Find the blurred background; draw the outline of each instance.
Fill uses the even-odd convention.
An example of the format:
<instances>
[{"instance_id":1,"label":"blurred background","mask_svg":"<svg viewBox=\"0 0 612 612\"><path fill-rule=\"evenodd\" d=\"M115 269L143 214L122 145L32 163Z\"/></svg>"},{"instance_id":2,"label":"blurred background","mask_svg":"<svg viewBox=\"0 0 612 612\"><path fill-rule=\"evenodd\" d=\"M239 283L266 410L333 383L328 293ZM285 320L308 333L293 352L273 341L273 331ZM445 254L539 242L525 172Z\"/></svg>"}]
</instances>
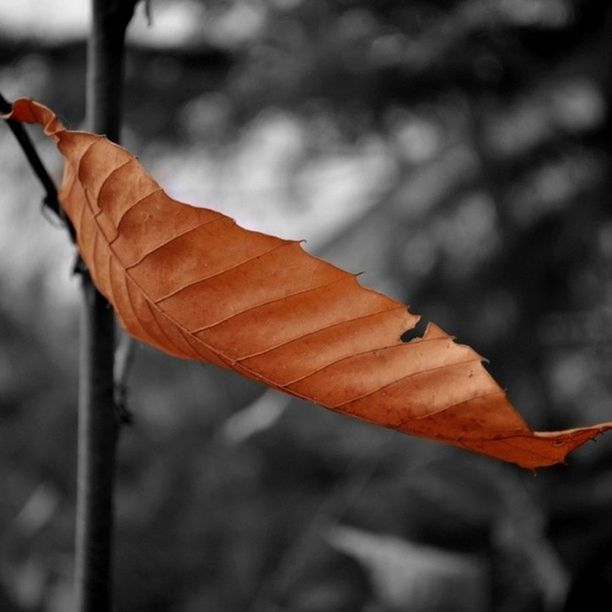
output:
<instances>
[{"instance_id":1,"label":"blurred background","mask_svg":"<svg viewBox=\"0 0 612 612\"><path fill-rule=\"evenodd\" d=\"M307 249L363 276L361 281L404 302L491 360L487 366L534 429L556 429L612 420L612 210L610 206L612 135L612 5L602 0L332 0L155 0L139 7L129 32L123 141L173 197L223 210L247 227L307 241ZM116 611L474 612L575 611L608 609L612 587L612 434L575 452L566 465L530 473L506 464L364 424L281 395L213 366L178 361L138 344L129 382L129 406L136 422L122 432L117 489ZM75 256L63 232L40 213L40 189L7 129L0 124L0 609L9 612L63 612L70 609L75 487L78 290L70 271ZM75 130L83 124L87 2L3 0L0 12L0 90L7 98L34 97L49 105ZM35 129L32 133L49 166L59 177L60 157Z\"/></svg>"}]
</instances>

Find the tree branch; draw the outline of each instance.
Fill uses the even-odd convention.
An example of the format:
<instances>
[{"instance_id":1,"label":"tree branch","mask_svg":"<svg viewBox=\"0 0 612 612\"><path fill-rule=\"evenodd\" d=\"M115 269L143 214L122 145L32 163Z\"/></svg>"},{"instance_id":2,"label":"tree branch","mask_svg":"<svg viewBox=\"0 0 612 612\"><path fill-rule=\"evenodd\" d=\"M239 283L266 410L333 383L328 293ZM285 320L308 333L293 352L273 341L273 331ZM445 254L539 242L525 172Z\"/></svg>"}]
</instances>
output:
<instances>
[{"instance_id":1,"label":"tree branch","mask_svg":"<svg viewBox=\"0 0 612 612\"><path fill-rule=\"evenodd\" d=\"M89 272L82 273L82 300L79 388L79 423L75 587L77 612L111 612L112 603L113 493L115 470L115 456L120 424L115 399L114 377L115 323L113 312L107 301L94 287ZM124 44L125 32L137 0L92 0L92 24L88 47L87 84L87 121L90 131L106 134L109 139L118 142L120 134Z\"/></svg>"}]
</instances>

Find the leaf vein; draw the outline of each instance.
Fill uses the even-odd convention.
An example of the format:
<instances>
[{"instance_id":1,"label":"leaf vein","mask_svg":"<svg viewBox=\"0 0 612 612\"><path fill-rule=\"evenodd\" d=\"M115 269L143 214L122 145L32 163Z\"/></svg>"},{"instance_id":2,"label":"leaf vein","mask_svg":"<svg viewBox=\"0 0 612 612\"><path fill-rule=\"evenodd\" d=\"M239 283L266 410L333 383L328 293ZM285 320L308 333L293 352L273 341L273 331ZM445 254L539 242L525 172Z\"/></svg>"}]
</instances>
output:
<instances>
[{"instance_id":1,"label":"leaf vein","mask_svg":"<svg viewBox=\"0 0 612 612\"><path fill-rule=\"evenodd\" d=\"M241 315L245 314L262 307L294 297L307 294L314 291L350 280L354 280L352 276L339 278L327 283L291 293L261 302L262 303L253 304L237 312L235 312L211 324L206 325L191 331L192 334L196 334L206 330L211 329Z\"/></svg>"},{"instance_id":2,"label":"leaf vein","mask_svg":"<svg viewBox=\"0 0 612 612\"><path fill-rule=\"evenodd\" d=\"M385 389L410 378L429 373L433 371L440 371L446 369L450 369L457 366L464 365L475 362L479 362L479 359L475 358L470 358L472 359L460 361L410 373L402 376L373 390L371 390L361 395L333 406L334 409L338 409L371 396ZM444 408L447 409L448 405Z\"/></svg>"},{"instance_id":3,"label":"leaf vein","mask_svg":"<svg viewBox=\"0 0 612 612\"><path fill-rule=\"evenodd\" d=\"M224 221L229 218L220 215L206 222L199 223L179 233L174 235L169 239L157 245L147 252L142 255L138 260L124 267L128 271L136 267L151 255L172 243L176 240L186 235L212 223L219 221Z\"/></svg>"},{"instance_id":4,"label":"leaf vein","mask_svg":"<svg viewBox=\"0 0 612 612\"><path fill-rule=\"evenodd\" d=\"M388 349L400 346L413 346L398 339L398 343L376 348L371 348L357 353L353 353L337 359L306 374L287 383L288 386L302 381L314 375L345 361ZM442 337L435 337L421 340L420 339L419 344L426 342L448 340L448 338ZM384 313L389 311L380 311Z\"/></svg>"},{"instance_id":5,"label":"leaf vein","mask_svg":"<svg viewBox=\"0 0 612 612\"><path fill-rule=\"evenodd\" d=\"M162 188L158 185L151 192L144 196L138 199L127 208L128 209L123 210L119 218L116 223L116 233L114 237L110 240L109 245L112 245L120 236L120 231L122 223L124 219L128 212L138 205L157 193L163 192Z\"/></svg>"},{"instance_id":6,"label":"leaf vein","mask_svg":"<svg viewBox=\"0 0 612 612\"><path fill-rule=\"evenodd\" d=\"M303 334L282 342L266 349L252 353L235 360L235 363L239 363L246 360L264 355L277 349L282 348L301 340L331 329L337 327L353 322L383 314L385 314L400 310L406 310L405 305L399 305L392 308L362 315L326 325L316 330Z\"/></svg>"},{"instance_id":7,"label":"leaf vein","mask_svg":"<svg viewBox=\"0 0 612 612\"><path fill-rule=\"evenodd\" d=\"M290 244L295 244L295 242L283 242L260 254L252 255L247 258L224 269L204 277L192 281L155 300L154 304L158 304L199 283L211 280L221 276L226 273L234 270L240 267L265 256L281 248Z\"/></svg>"}]
</instances>

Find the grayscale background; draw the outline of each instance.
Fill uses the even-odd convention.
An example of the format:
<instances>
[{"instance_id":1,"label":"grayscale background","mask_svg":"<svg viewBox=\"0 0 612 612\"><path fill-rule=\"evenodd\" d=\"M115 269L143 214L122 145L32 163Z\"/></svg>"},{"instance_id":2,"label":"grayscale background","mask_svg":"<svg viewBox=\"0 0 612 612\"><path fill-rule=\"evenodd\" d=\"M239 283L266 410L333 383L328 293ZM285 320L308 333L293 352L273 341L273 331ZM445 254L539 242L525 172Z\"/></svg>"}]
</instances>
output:
<instances>
[{"instance_id":1,"label":"grayscale background","mask_svg":"<svg viewBox=\"0 0 612 612\"><path fill-rule=\"evenodd\" d=\"M604 0L332 0L152 0L150 25L140 5L129 31L123 141L173 197L222 210L247 227L306 241L308 250L354 272L365 271L361 282L403 301L490 360L487 366L534 429L558 429L612 420L612 172L612 5ZM569 612L587 609L608 611L612 593L612 433L578 450L565 465L531 473L507 464L371 426L283 396L216 367L175 360L139 344L129 383L134 425L122 431L117 489L116 612ZM78 290L70 271L75 256L65 234L40 213L40 189L8 130L0 124L0 611L66 612L71 606L75 480ZM4 0L0 3L0 90L6 98L33 97L53 107L73 130L83 124L87 2ZM31 133L56 177L62 161L35 128Z\"/></svg>"}]
</instances>

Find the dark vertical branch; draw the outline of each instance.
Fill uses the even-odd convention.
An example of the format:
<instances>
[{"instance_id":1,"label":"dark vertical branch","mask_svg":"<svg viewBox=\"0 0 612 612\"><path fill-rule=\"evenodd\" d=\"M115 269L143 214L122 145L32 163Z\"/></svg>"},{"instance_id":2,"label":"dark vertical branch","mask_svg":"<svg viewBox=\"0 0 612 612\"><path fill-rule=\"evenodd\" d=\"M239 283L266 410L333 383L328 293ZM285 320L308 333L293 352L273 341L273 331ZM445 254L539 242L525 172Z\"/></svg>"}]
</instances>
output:
<instances>
[{"instance_id":1,"label":"dark vertical branch","mask_svg":"<svg viewBox=\"0 0 612 612\"><path fill-rule=\"evenodd\" d=\"M91 282L89 275L86 271L82 277L82 301L80 335L79 412L76 544L76 611L81 612L109 612L111 608L112 587L111 566L113 519L113 491L116 443L118 430L114 406L113 376L114 322L113 312Z\"/></svg>"},{"instance_id":2,"label":"dark vertical branch","mask_svg":"<svg viewBox=\"0 0 612 612\"><path fill-rule=\"evenodd\" d=\"M113 312L106 300L93 285L89 274L86 270L82 275L82 307L80 337L78 480L77 487L76 568L75 584L77 612L110 612L112 605L112 587L111 572L113 524L113 492L115 465L115 455L119 426L114 397L113 377L115 324ZM125 32L137 0L92 0L92 27L88 46L87 113L88 126L91 131L106 134L110 140L118 141L120 133L124 43Z\"/></svg>"},{"instance_id":3,"label":"dark vertical branch","mask_svg":"<svg viewBox=\"0 0 612 612\"><path fill-rule=\"evenodd\" d=\"M95 133L104 133L111 141L118 142L120 134L124 61L124 49L125 31L134 11L134 7L138 0L92 0L92 26L88 46L87 87L87 110L88 128Z\"/></svg>"}]
</instances>

